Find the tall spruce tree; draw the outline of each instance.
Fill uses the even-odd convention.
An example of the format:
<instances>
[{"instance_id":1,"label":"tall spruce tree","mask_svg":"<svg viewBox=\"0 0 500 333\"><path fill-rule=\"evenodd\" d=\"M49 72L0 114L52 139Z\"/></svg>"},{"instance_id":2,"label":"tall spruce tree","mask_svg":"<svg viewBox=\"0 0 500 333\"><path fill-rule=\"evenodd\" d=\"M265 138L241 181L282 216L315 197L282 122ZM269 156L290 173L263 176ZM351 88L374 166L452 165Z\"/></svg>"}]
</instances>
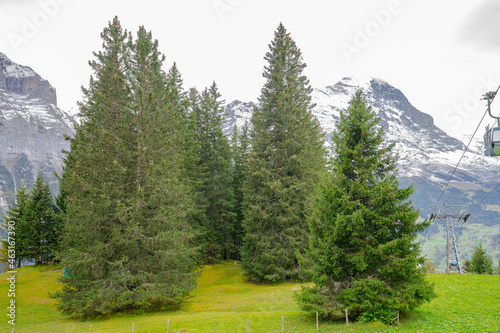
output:
<instances>
[{"instance_id":1,"label":"tall spruce tree","mask_svg":"<svg viewBox=\"0 0 500 333\"><path fill-rule=\"evenodd\" d=\"M419 245L416 241L417 234L428 226L430 222L417 223L418 213L408 199L413 191L412 187L399 189L396 177L397 170L396 157L392 151L393 145L385 146L383 129L378 125L379 120L363 98L360 90L351 99L348 109L340 114L337 128L332 137L334 144L330 171L320 183L314 212L309 219L311 234L310 250L303 265L309 269L314 286L303 288L299 300L303 309L312 313L319 312L323 317L342 318L346 309L352 319L359 316L364 320L392 321L398 311L411 310L434 296L433 287L426 281L423 272L416 266L425 259L419 256Z\"/></svg>"},{"instance_id":2,"label":"tall spruce tree","mask_svg":"<svg viewBox=\"0 0 500 333\"><path fill-rule=\"evenodd\" d=\"M244 217L243 206L243 189L242 189L248 164L249 143L248 142L248 124L246 121L240 131L235 123L233 130L232 139L231 143L233 159L233 177L232 184L234 191L234 233L233 237L235 250L234 260L241 260L241 251L243 243L243 231L242 226Z\"/></svg>"},{"instance_id":3,"label":"tall spruce tree","mask_svg":"<svg viewBox=\"0 0 500 333\"><path fill-rule=\"evenodd\" d=\"M196 285L193 258L198 250L192 245L193 232L188 222L188 215L193 205L191 191L184 167L184 122L179 97L171 95L171 90L166 89L168 78L161 68L164 57L158 50L158 41L153 39L151 33L140 27L135 42L130 44L131 54L130 70L135 120L134 126L137 136L137 143L134 157L136 161L135 178L136 188L127 219L132 227L130 238L125 240L129 255L130 285L136 286L135 295L137 305L148 304L144 307L177 306ZM136 245L137 251L131 250Z\"/></svg>"},{"instance_id":4,"label":"tall spruce tree","mask_svg":"<svg viewBox=\"0 0 500 333\"><path fill-rule=\"evenodd\" d=\"M231 150L228 138L223 131L223 121L224 107L215 81L211 86L203 91L199 100L199 105L194 108L195 114L197 136L200 144L199 159L199 166L205 177L201 184L201 191L204 198L205 211L204 212L205 218L203 226L205 237L205 260L212 261L231 259L235 257L234 236L234 190L232 186L232 162Z\"/></svg>"},{"instance_id":5,"label":"tall spruce tree","mask_svg":"<svg viewBox=\"0 0 500 333\"><path fill-rule=\"evenodd\" d=\"M198 264L204 264L220 260L220 246L209 240L211 232L209 226L209 220L206 212L209 206L208 198L206 194L206 185L208 177L206 161L201 161L202 149L202 131L200 127L201 104L202 96L196 88L190 88L186 96L184 112L184 117L187 121L186 127L188 135L189 148L186 149L187 157L186 162L188 175L193 191L194 209L189 218L191 226L196 230L196 237L193 239L194 243L199 245L200 249L198 260Z\"/></svg>"},{"instance_id":6,"label":"tall spruce tree","mask_svg":"<svg viewBox=\"0 0 500 333\"><path fill-rule=\"evenodd\" d=\"M178 144L182 152L183 166L180 171L182 171L182 177L191 190L192 205L190 205L190 209L186 212L189 223L195 232L195 236L191 242L201 249L204 237L200 226L205 224L199 222L205 220L206 201L202 192L202 185L205 179L205 175L203 167L200 162L200 145L199 134L196 128L196 122L195 115L199 107L200 97L197 90L193 87L186 92L183 87L183 81L180 73L175 62L169 70L167 74L167 98L169 105L170 112L174 112L181 117L178 120L180 124L177 128L179 132L178 138L183 141ZM197 255L196 260L198 264L203 262L203 256Z\"/></svg>"},{"instance_id":7,"label":"tall spruce tree","mask_svg":"<svg viewBox=\"0 0 500 333\"><path fill-rule=\"evenodd\" d=\"M63 289L53 295L59 302L58 309L65 313L85 317L111 312L115 309L109 307L115 305L122 307L115 300L113 296L122 292L124 285L110 276L110 264L122 259L113 240L115 233L120 234L127 222L120 218L120 212L126 208L134 189L134 162L131 150L135 145L135 138L131 131L133 116L131 105L130 91L125 74L127 33L122 28L119 21L116 17L101 33L103 50L93 54L96 59L88 62L93 71L88 88L82 88L84 99L80 104L81 123L76 125L76 134L71 140L70 152L66 152L63 174L60 181L61 190L66 194L66 210L60 257L70 273L62 279Z\"/></svg>"},{"instance_id":8,"label":"tall spruce tree","mask_svg":"<svg viewBox=\"0 0 500 333\"><path fill-rule=\"evenodd\" d=\"M83 89L84 101L80 104L81 124L76 126L76 135L71 141L71 149L66 155L61 187L65 194L64 229L61 254L63 265L67 267L69 274L62 279L63 289L52 296L59 300L58 308L65 313L81 317L89 317L135 308L145 309L178 305L195 286L192 257L195 251L191 244L192 234L185 216L192 206L188 188L179 176L183 169L178 126L181 117L169 101L166 86L166 75L161 70L162 56L158 50L158 44L142 26L135 40L122 29L117 17L102 32L103 50L95 54L96 60L89 62L94 74L91 78L89 88Z\"/></svg>"},{"instance_id":9,"label":"tall spruce tree","mask_svg":"<svg viewBox=\"0 0 500 333\"><path fill-rule=\"evenodd\" d=\"M84 99L80 104L81 123L76 125L76 135L71 139L71 149L66 154L63 172L60 182L61 189L66 195L66 210L60 256L63 264L70 273L62 279L63 289L53 295L59 301L58 309L65 313L83 317L112 312L114 308L110 308L106 304L122 306L115 301L114 296L122 292L123 284L112 279L110 264L122 259L113 240L116 234L120 234L127 222L120 218L121 210L126 211L127 204L134 189L134 160L131 152L135 144L135 138L130 129L133 125L130 91L125 73L126 67L126 47L127 33L122 28L117 17L101 33L103 50L93 54L96 59L88 62L93 71L88 88L82 88Z\"/></svg>"},{"instance_id":10,"label":"tall spruce tree","mask_svg":"<svg viewBox=\"0 0 500 333\"><path fill-rule=\"evenodd\" d=\"M196 131L196 126L195 121L191 115L190 92L186 92L183 88L183 80L175 62L169 70L167 74L166 93L170 112L175 112L176 117L180 117L179 121L180 125L178 126L177 130L182 132L178 135L182 142L181 142L183 154L185 178L189 181L192 188L196 188L203 177L199 165L199 150L200 143ZM197 211L195 206L196 213Z\"/></svg>"},{"instance_id":11,"label":"tall spruce tree","mask_svg":"<svg viewBox=\"0 0 500 333\"><path fill-rule=\"evenodd\" d=\"M264 70L263 75L266 81L251 119L252 127L250 134L251 152L248 161L248 169L244 185L244 244L242 254L242 266L249 279L262 282L276 282L285 280L302 278L297 258L297 253L302 253L308 245L308 231L306 219L311 207L311 198L316 184L324 171L326 162L323 144L323 135L318 122L311 116L311 88L308 80L302 72L306 66L302 58L300 51L282 24L280 24L270 45L265 59L268 63Z\"/></svg>"},{"instance_id":12,"label":"tall spruce tree","mask_svg":"<svg viewBox=\"0 0 500 333\"><path fill-rule=\"evenodd\" d=\"M208 206L207 199L205 195L204 186L207 177L205 164L201 162L201 132L198 125L199 122L201 97L199 91L195 88L190 88L188 92L186 100L184 116L187 120L187 131L190 145L189 152L193 152L191 159L186 162L187 168L193 189L196 210L192 217L192 224L198 231L197 243L201 244L205 244L204 240L206 232L203 227L207 225L207 218L205 212Z\"/></svg>"}]
</instances>

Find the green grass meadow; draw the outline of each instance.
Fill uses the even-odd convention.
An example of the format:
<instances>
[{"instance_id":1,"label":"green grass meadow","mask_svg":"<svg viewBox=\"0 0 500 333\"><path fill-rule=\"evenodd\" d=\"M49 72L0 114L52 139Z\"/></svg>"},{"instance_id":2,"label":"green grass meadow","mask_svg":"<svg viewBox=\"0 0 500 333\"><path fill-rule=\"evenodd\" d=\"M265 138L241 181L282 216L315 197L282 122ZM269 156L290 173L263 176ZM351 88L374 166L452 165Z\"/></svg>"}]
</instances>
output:
<instances>
[{"instance_id":1,"label":"green grass meadow","mask_svg":"<svg viewBox=\"0 0 500 333\"><path fill-rule=\"evenodd\" d=\"M286 283L272 286L251 284L246 282L239 265L235 264L205 266L198 280L199 286L192 294L183 309L175 312L133 313L125 313L90 321L77 321L56 311L55 301L47 297L48 293L56 291L61 285L57 283L57 279L62 273L62 269L48 266L32 267L24 267L18 270L16 285L16 333L33 332L39 333L52 332L59 332L59 324L62 332L90 332L90 324L93 333L104 332L132 332L132 323L136 333L157 332L167 332L168 319L170 321L169 332L214 332L215 320L217 320L217 332L246 332L246 320L249 319L249 332L282 332L282 317L284 317L285 332L316 332L315 318L306 315L298 308L293 293L301 289L301 283ZM500 332L500 276L474 275L449 275L439 274L426 277L435 284L438 298L412 312L401 314L401 327L379 323L364 324L353 322L346 326L345 322L331 322L319 321L319 332ZM0 332L12 332L12 326L8 323L7 308L9 300L7 274L0 275Z\"/></svg>"}]
</instances>

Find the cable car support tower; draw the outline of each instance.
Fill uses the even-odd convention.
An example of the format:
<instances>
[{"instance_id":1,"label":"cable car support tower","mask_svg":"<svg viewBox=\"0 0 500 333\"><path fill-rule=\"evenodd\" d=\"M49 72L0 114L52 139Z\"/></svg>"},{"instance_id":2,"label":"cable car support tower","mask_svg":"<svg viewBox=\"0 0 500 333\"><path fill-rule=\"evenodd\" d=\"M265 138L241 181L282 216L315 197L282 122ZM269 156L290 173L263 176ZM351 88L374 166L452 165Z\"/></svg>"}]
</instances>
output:
<instances>
[{"instance_id":1,"label":"cable car support tower","mask_svg":"<svg viewBox=\"0 0 500 333\"><path fill-rule=\"evenodd\" d=\"M430 221L439 220L445 228L447 237L447 264L446 273L449 274L451 270L456 271L460 274L464 273L460 262L457 244L457 239L459 235L455 231L458 227L462 227L469 217L471 213L464 214L466 206L451 206L446 204L441 206L430 206L439 213L435 214L431 214ZM452 260L450 260L450 255L451 253Z\"/></svg>"}]
</instances>

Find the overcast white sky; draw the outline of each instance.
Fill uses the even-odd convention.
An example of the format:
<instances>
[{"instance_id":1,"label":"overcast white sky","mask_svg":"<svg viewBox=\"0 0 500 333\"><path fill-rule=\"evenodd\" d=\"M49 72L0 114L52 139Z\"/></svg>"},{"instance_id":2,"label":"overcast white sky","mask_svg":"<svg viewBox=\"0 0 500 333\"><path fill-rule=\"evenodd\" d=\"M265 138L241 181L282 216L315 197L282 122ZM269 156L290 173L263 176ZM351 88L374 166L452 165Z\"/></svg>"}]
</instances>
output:
<instances>
[{"instance_id":1,"label":"overcast white sky","mask_svg":"<svg viewBox=\"0 0 500 333\"><path fill-rule=\"evenodd\" d=\"M57 90L59 107L70 109L81 97L80 86L87 85L91 74L88 64L93 52L101 49L100 32L115 15L119 17L123 27L135 33L140 25L144 25L160 43L160 49L166 55L165 70L177 61L186 88L195 86L201 90L215 80L226 102L236 99L245 101L256 100L263 84L263 59L278 23L282 21L301 50L308 66L305 72L313 87L321 88L334 84L344 76L369 76L382 79L401 90L416 108L433 116L437 125L452 135L472 134L485 110L485 101L478 100L485 92L496 89L500 83L500 67L498 54L500 50L500 0L311 0L307 1L281 0L79 0L0 0L0 50L15 62L29 66L49 81ZM500 102L493 103L493 112L500 113ZM486 122L481 127L481 135Z\"/></svg>"}]
</instances>

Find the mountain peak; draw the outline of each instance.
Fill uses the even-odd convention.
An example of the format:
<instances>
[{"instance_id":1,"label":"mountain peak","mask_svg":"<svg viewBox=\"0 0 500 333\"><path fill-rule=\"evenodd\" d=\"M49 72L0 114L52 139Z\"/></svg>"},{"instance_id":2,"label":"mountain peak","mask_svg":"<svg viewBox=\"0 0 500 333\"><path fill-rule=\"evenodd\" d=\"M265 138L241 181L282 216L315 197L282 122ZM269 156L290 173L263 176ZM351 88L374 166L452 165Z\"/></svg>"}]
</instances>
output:
<instances>
[{"instance_id":1,"label":"mountain peak","mask_svg":"<svg viewBox=\"0 0 500 333\"><path fill-rule=\"evenodd\" d=\"M358 89L361 89L366 92L373 90L374 85L383 86L391 86L387 82L381 79L373 77L350 76L344 77L333 86L327 86L325 89L344 94L348 92L352 93Z\"/></svg>"},{"instance_id":2,"label":"mountain peak","mask_svg":"<svg viewBox=\"0 0 500 333\"><path fill-rule=\"evenodd\" d=\"M349 86L358 87L364 89L369 89L373 83L382 84L387 84L387 82L381 79L373 77L353 76L349 76L347 77L343 77L339 82Z\"/></svg>"},{"instance_id":3,"label":"mountain peak","mask_svg":"<svg viewBox=\"0 0 500 333\"><path fill-rule=\"evenodd\" d=\"M4 73L5 77L13 77L17 78L24 77L34 77L39 75L29 67L20 65L12 61L4 54L0 52L0 67Z\"/></svg>"},{"instance_id":4,"label":"mountain peak","mask_svg":"<svg viewBox=\"0 0 500 333\"><path fill-rule=\"evenodd\" d=\"M0 52L0 88L8 92L26 97L30 99L40 99L56 106L57 102L56 90L51 86L49 82L36 73L31 67L20 65L12 61L4 54Z\"/></svg>"},{"instance_id":5,"label":"mountain peak","mask_svg":"<svg viewBox=\"0 0 500 333\"><path fill-rule=\"evenodd\" d=\"M385 130L387 144L396 143L396 150L400 155L400 165L404 165L402 175L413 176L416 165L423 165L432 161L434 157L448 155L452 158L458 152L462 152L465 147L462 142L448 135L443 131L435 126L433 118L429 115L415 108L401 91L383 80L371 77L358 77L352 76L343 78L333 85L320 89L314 89L311 95L314 106L311 113L317 118L329 139L335 129L341 112L347 110L349 103L355 91L361 88L367 103L380 119L380 124ZM250 119L252 111L250 107L238 101L229 104L226 108L228 118L227 124L232 126L225 131L230 131L235 122L239 126L246 120Z\"/></svg>"}]
</instances>

